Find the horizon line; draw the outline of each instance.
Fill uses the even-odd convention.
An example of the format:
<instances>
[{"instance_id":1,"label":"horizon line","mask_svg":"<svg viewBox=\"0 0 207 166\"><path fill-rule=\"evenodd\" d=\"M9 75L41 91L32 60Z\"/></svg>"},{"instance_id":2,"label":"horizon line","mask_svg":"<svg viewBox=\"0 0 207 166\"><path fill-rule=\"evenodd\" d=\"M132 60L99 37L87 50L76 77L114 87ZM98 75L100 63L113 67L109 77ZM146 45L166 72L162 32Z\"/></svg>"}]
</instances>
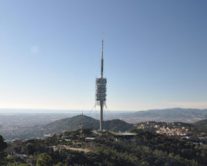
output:
<instances>
[{"instance_id":1,"label":"horizon line","mask_svg":"<svg viewBox=\"0 0 207 166\"><path fill-rule=\"evenodd\" d=\"M0 108L0 114L5 113L5 114L8 113L64 113L77 112L92 111L96 111L94 110L86 109L82 110L84 109L63 109L59 108L61 109L54 108L56 109L50 108ZM135 112L144 111L157 110L174 109L192 109L203 110L207 110L207 108L203 108L187 107L167 107L163 108L154 108L138 110L111 110L109 111L118 112ZM41 111L48 111L46 112L24 112L28 110ZM1 110L8 110L8 111L10 110L11 112L1 112ZM57 111L59 112L56 112Z\"/></svg>"}]
</instances>

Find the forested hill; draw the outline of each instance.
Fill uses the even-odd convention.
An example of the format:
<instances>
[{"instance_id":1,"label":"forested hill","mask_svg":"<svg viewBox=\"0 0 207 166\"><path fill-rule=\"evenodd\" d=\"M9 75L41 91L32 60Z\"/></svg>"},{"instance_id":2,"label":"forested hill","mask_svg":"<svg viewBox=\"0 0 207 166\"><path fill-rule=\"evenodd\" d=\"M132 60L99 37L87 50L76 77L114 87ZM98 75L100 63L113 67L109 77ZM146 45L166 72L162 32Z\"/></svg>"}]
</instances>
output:
<instances>
[{"instance_id":1,"label":"forested hill","mask_svg":"<svg viewBox=\"0 0 207 166\"><path fill-rule=\"evenodd\" d=\"M44 127L44 133L59 133L65 131L73 131L81 128L81 126L85 129L98 129L99 127L99 121L90 117L83 115L80 115L69 118L67 118L55 121L55 122L50 123ZM126 131L130 130L134 128L134 124L130 124L118 119L113 119L115 120L104 121L103 124L104 129L108 130L119 131Z\"/></svg>"},{"instance_id":2,"label":"forested hill","mask_svg":"<svg viewBox=\"0 0 207 166\"><path fill-rule=\"evenodd\" d=\"M26 139L37 138L41 138L47 135L58 134L65 131L73 131L81 128L81 126L85 129L98 129L99 127L99 121L95 119L88 116L85 116L79 115L73 117L57 120L46 125L41 125L30 127L21 128L17 130L7 131L3 132L2 136L3 135L5 139L9 140L16 139ZM118 119L116 119L112 120L104 121L103 124L104 129L108 130L117 131L128 131L134 128L134 125L123 121Z\"/></svg>"},{"instance_id":3,"label":"forested hill","mask_svg":"<svg viewBox=\"0 0 207 166\"><path fill-rule=\"evenodd\" d=\"M204 119L207 119L207 110L193 109L187 109L176 108L172 109L153 110L137 112L131 113L133 112L127 112L120 114L116 115L121 119L116 119L104 121L103 125L105 130L122 131L127 131L133 129L135 125L139 122L149 121L170 122L195 122L200 120L204 120L196 123L191 123L192 127L196 127L199 131L203 130L207 130L206 121ZM77 115L79 116L70 117L58 120L43 124L41 123L38 125L33 126L29 125L4 126L4 123L2 123L0 134L3 135L6 140L19 139L37 138L42 137L49 134L60 133L64 131L71 131L75 130L80 129L82 124L82 128L99 129L99 120L87 116ZM9 119L8 122L12 122ZM30 121L28 119L26 122Z\"/></svg>"},{"instance_id":4,"label":"forested hill","mask_svg":"<svg viewBox=\"0 0 207 166\"><path fill-rule=\"evenodd\" d=\"M207 119L199 121L198 121L194 123L194 126L200 131L202 131L207 132Z\"/></svg>"}]
</instances>

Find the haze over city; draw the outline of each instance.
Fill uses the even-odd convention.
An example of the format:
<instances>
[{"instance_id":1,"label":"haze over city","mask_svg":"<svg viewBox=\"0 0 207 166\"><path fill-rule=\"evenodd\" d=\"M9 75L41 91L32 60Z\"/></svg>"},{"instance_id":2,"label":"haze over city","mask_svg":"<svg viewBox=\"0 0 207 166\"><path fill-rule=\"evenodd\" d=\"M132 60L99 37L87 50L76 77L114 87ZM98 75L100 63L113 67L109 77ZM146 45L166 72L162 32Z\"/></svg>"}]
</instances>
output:
<instances>
[{"instance_id":1,"label":"haze over city","mask_svg":"<svg viewBox=\"0 0 207 166\"><path fill-rule=\"evenodd\" d=\"M190 0L176 1L143 1L107 0L103 1L93 0L65 0L59 1L51 0L41 1L43 0L28 1L22 0L14 1L0 1L0 108L27 109L54 109L77 110L89 110L95 105L95 79L100 73L101 40L104 39L105 75L108 79L107 92L107 105L109 110L142 110L156 108L182 107L187 108L207 108L207 79L205 75L207 71L207 45L207 22L206 18L207 14L206 6L207 2L203 0L197 1Z\"/></svg>"}]
</instances>

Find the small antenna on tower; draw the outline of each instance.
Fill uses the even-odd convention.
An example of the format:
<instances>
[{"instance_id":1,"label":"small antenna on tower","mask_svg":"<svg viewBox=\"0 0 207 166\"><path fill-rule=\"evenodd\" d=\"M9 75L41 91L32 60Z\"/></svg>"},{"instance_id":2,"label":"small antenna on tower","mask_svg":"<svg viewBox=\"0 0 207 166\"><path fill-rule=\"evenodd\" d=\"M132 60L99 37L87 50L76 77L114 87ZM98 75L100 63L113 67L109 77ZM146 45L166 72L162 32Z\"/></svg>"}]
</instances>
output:
<instances>
[{"instance_id":1,"label":"small antenna on tower","mask_svg":"<svg viewBox=\"0 0 207 166\"><path fill-rule=\"evenodd\" d=\"M81 115L80 126L80 132L82 138L83 135L83 111Z\"/></svg>"}]
</instances>

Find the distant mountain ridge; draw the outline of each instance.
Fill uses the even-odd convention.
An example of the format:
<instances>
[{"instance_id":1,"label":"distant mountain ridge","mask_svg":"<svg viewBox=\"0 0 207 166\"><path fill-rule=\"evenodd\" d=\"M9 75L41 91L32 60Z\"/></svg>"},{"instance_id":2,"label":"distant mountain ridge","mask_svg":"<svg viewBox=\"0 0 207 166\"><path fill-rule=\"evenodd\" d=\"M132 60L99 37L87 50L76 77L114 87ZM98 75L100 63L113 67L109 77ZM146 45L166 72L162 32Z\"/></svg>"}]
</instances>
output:
<instances>
[{"instance_id":1,"label":"distant mountain ridge","mask_svg":"<svg viewBox=\"0 0 207 166\"><path fill-rule=\"evenodd\" d=\"M127 131L133 129L134 126L133 123L136 124L140 122L150 121L167 122L176 122L193 123L202 120L207 119L207 109L192 109L174 108L169 109L159 109L146 111L130 112L125 112L114 114L113 118L115 119L105 121L103 125L104 125L104 129L108 130L121 131ZM32 125L34 126L29 125L13 126L8 126L8 128L2 127L5 124L0 120L0 132L4 137L4 138L9 140L16 139L39 138L43 137L44 134L56 133L60 133L64 131L70 131L80 129L80 125L82 124L84 128L99 129L99 121L96 119L83 115L85 116L77 115L79 116L70 117L45 123L45 124L40 123L39 125ZM194 124L196 125L199 131L202 128L207 131L207 128L206 121L200 122ZM29 117L32 118L32 116L27 116L28 118L26 122L30 122ZM8 122L12 123L12 121L7 120ZM204 129L203 126L206 126ZM65 115L65 117L67 116L69 115ZM55 119L54 117L51 119ZM42 123L42 118L41 121Z\"/></svg>"},{"instance_id":2,"label":"distant mountain ridge","mask_svg":"<svg viewBox=\"0 0 207 166\"><path fill-rule=\"evenodd\" d=\"M171 108L167 109L159 109L144 111L140 111L128 114L123 115L122 118L124 120L128 122L134 123L146 121L154 121L173 122L183 122L192 123L200 120L207 119L207 109L195 109L177 108Z\"/></svg>"}]
</instances>

